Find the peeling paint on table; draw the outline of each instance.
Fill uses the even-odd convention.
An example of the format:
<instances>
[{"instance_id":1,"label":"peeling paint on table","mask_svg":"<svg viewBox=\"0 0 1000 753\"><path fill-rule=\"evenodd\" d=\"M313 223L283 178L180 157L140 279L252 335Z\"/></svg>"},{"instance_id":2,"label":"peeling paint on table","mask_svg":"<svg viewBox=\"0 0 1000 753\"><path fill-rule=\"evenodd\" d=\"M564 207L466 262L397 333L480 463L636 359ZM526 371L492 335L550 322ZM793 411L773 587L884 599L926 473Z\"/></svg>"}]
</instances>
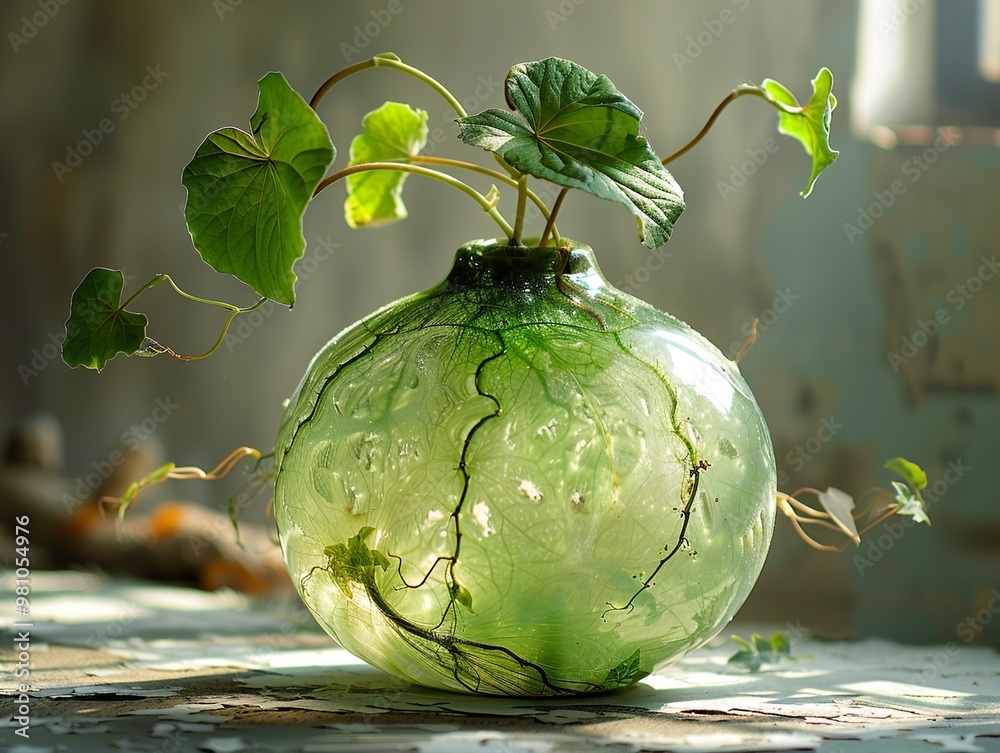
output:
<instances>
[{"instance_id":1,"label":"peeling paint on table","mask_svg":"<svg viewBox=\"0 0 1000 753\"><path fill-rule=\"evenodd\" d=\"M1000 655L987 648L905 646L875 638L830 643L803 635L793 637L792 659L751 675L726 663L735 646L721 639L621 693L567 700L481 698L422 689L373 669L333 644L298 603L253 600L229 591L208 593L187 588L101 577L83 572L32 573L30 739L13 734L18 725L5 703L0 747L15 753L118 751L238 753L242 751L313 752L480 751L484 753L775 751L1000 752ZM3 694L16 695L13 597L3 599ZM722 636L762 629L735 624Z\"/></svg>"}]
</instances>

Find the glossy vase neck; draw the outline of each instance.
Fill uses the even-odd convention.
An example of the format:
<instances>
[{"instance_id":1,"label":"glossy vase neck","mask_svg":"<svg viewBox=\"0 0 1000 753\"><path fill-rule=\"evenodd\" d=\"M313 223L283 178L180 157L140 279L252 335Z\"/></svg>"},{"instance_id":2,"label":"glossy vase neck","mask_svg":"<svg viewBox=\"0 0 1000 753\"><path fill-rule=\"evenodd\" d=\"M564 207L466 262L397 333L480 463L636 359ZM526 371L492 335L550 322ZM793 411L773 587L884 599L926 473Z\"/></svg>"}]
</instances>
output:
<instances>
[{"instance_id":1,"label":"glossy vase neck","mask_svg":"<svg viewBox=\"0 0 1000 753\"><path fill-rule=\"evenodd\" d=\"M457 251L447 282L454 289L493 287L524 290L556 284L558 274L577 285L591 290L608 285L597 264L593 250L584 244L568 241L560 248L549 246L511 246L504 240L473 241L464 245Z\"/></svg>"}]
</instances>

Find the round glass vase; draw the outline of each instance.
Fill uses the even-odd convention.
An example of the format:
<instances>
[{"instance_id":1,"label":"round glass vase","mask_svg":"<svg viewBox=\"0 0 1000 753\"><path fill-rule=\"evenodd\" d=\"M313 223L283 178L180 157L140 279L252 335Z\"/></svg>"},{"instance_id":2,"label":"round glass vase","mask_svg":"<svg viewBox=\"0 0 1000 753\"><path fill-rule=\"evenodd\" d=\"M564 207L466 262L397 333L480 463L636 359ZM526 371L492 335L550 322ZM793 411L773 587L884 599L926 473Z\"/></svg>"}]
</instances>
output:
<instances>
[{"instance_id":1,"label":"round glass vase","mask_svg":"<svg viewBox=\"0 0 1000 753\"><path fill-rule=\"evenodd\" d=\"M452 271L439 285L390 304L341 332L317 354L288 404L276 443L275 511L284 558L303 600L320 624L343 647L378 668L426 687L510 696L572 695L624 688L708 641L729 622L758 578L771 539L775 510L775 459L765 420L737 366L690 326L615 288L603 278L590 248L572 241L561 247L517 247L496 240L471 242L458 250Z\"/></svg>"}]
</instances>

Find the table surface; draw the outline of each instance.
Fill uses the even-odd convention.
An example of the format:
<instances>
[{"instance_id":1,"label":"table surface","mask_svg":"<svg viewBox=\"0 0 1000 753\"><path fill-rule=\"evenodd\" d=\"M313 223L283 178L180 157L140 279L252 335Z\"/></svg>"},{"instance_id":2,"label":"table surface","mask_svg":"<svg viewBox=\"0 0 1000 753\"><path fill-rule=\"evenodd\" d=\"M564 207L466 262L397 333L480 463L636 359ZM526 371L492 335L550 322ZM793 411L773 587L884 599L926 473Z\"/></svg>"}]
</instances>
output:
<instances>
[{"instance_id":1,"label":"table surface","mask_svg":"<svg viewBox=\"0 0 1000 753\"><path fill-rule=\"evenodd\" d=\"M210 592L74 572L31 573L31 614L23 619L14 614L13 574L4 572L2 692L17 694L17 634L27 629L30 658L29 738L16 733L23 725L4 703L0 748L17 753L131 751L234 753L238 751L390 752L401 751L510 753L676 751L790 751L1000 751L1000 654L959 643L928 647L905 646L883 640L820 641L794 626L769 626L792 635L792 658L752 674L727 664L736 647L727 639L734 631L746 636L763 626L732 624L717 641L626 691L597 697L545 700L483 698L421 689L372 669L333 644L297 603L253 600L232 592Z\"/></svg>"}]
</instances>

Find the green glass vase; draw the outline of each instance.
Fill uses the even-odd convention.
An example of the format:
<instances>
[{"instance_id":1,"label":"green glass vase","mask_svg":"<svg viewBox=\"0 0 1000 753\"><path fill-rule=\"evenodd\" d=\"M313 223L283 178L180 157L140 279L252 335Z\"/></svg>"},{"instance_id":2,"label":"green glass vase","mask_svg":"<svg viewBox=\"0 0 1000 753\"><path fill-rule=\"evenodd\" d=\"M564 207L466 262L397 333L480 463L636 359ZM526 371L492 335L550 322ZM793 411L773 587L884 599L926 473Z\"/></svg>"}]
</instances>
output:
<instances>
[{"instance_id":1,"label":"green glass vase","mask_svg":"<svg viewBox=\"0 0 1000 753\"><path fill-rule=\"evenodd\" d=\"M286 409L277 441L275 509L283 554L300 595L316 619L340 645L374 666L423 686L488 694L531 697L599 692L627 686L710 640L732 618L758 577L772 536L776 490L775 460L765 421L737 366L691 327L608 284L588 246L512 247L504 241L478 241L459 248L451 273L438 285L384 307L338 334L316 355Z\"/></svg>"}]
</instances>

